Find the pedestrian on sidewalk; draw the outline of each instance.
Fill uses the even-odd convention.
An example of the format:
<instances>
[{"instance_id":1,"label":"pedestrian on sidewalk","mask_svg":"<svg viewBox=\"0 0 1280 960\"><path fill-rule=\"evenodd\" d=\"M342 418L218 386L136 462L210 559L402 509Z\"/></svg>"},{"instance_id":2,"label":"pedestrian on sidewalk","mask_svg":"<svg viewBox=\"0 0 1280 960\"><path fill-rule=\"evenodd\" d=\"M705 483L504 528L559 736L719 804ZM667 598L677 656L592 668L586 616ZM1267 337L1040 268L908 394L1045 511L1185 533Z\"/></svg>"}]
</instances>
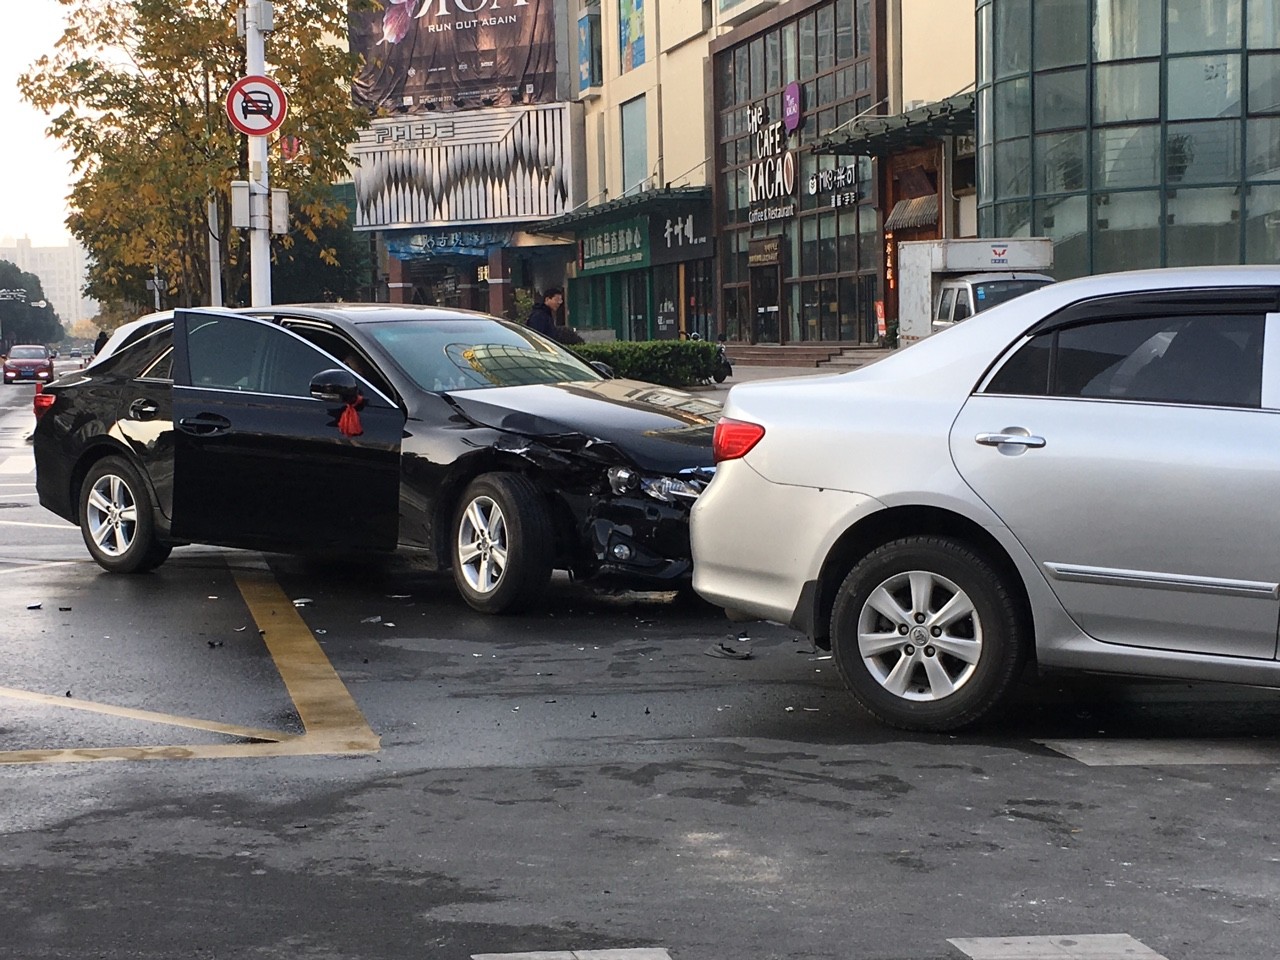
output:
<instances>
[{"instance_id":1,"label":"pedestrian on sidewalk","mask_svg":"<svg viewBox=\"0 0 1280 960\"><path fill-rule=\"evenodd\" d=\"M526 322L529 327L544 335L552 338L556 338L556 313L564 301L564 294L562 289L558 287L551 287L545 291L541 301L533 306Z\"/></svg>"}]
</instances>

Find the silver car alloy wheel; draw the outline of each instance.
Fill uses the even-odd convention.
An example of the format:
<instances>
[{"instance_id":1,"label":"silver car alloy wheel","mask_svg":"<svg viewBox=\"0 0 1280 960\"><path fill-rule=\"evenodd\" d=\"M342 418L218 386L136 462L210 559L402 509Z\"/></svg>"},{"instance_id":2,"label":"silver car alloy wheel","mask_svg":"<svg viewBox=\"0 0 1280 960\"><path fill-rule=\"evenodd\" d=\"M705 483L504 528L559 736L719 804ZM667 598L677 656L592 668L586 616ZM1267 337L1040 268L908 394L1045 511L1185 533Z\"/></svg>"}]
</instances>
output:
<instances>
[{"instance_id":1,"label":"silver car alloy wheel","mask_svg":"<svg viewBox=\"0 0 1280 960\"><path fill-rule=\"evenodd\" d=\"M137 508L133 492L122 478L113 474L106 474L96 480L91 488L86 505L86 520L91 539L106 556L117 557L124 555L133 543L137 530Z\"/></svg>"},{"instance_id":2,"label":"silver car alloy wheel","mask_svg":"<svg viewBox=\"0 0 1280 960\"><path fill-rule=\"evenodd\" d=\"M929 571L910 570L890 576L871 592L860 612L858 624L858 649L867 672L888 692L904 700L933 702L954 694L972 678L982 655L983 631L981 620L970 597L951 580Z\"/></svg>"},{"instance_id":3,"label":"silver car alloy wheel","mask_svg":"<svg viewBox=\"0 0 1280 960\"><path fill-rule=\"evenodd\" d=\"M464 578L472 589L481 594L489 594L497 588L507 567L508 548L508 530L505 516L495 500L486 496L478 496L466 506L458 531L458 556Z\"/></svg>"}]
</instances>

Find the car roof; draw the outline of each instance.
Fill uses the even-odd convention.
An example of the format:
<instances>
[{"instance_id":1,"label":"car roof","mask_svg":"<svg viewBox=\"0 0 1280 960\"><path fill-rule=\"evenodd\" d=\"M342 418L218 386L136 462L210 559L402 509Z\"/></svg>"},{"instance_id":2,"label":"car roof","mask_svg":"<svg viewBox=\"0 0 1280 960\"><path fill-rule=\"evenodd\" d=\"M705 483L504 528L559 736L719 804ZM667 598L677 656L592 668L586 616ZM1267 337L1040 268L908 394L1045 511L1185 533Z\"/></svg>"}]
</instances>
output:
<instances>
[{"instance_id":1,"label":"car roof","mask_svg":"<svg viewBox=\"0 0 1280 960\"><path fill-rule=\"evenodd\" d=\"M483 319L496 321L501 319L486 313L457 308L403 304L357 303L315 303L311 304L275 304L267 306L237 308L228 312L260 316L275 316L283 314L297 317L324 320L335 320L356 325L368 323L414 320L438 321ZM217 308L194 308L216 310Z\"/></svg>"}]
</instances>

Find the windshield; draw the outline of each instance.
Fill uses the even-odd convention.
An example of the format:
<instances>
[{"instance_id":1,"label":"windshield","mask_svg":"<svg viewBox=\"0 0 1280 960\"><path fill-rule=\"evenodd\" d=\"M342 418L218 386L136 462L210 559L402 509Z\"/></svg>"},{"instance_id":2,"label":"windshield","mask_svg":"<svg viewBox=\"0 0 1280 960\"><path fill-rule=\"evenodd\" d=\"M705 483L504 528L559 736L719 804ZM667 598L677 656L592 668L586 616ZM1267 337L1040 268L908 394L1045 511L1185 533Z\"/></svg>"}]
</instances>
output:
<instances>
[{"instance_id":1,"label":"windshield","mask_svg":"<svg viewBox=\"0 0 1280 960\"><path fill-rule=\"evenodd\" d=\"M519 385L602 380L602 376L582 360L526 327L502 321L478 318L474 320L417 320L375 323L364 327L418 385L429 391L454 391Z\"/></svg>"},{"instance_id":2,"label":"windshield","mask_svg":"<svg viewBox=\"0 0 1280 960\"><path fill-rule=\"evenodd\" d=\"M36 346L16 346L11 349L9 355L11 359L45 359L46 354L43 348Z\"/></svg>"},{"instance_id":3,"label":"windshield","mask_svg":"<svg viewBox=\"0 0 1280 960\"><path fill-rule=\"evenodd\" d=\"M984 310L1012 299L1022 294L1041 287L1053 281L1046 279L1031 278L1027 279L1004 280L973 284L975 302L973 306L975 311Z\"/></svg>"}]
</instances>

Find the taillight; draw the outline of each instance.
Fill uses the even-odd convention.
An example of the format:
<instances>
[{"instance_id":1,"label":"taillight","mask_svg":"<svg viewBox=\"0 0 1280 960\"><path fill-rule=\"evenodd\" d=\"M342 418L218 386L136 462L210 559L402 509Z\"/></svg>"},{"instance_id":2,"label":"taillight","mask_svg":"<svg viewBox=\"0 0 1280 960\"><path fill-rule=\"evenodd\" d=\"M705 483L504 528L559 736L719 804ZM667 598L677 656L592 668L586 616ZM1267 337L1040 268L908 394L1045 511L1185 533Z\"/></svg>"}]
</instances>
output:
<instances>
[{"instance_id":1,"label":"taillight","mask_svg":"<svg viewBox=\"0 0 1280 960\"><path fill-rule=\"evenodd\" d=\"M765 434L764 427L753 423L726 418L721 418L716 425L713 436L713 454L716 462L741 458L751 450Z\"/></svg>"},{"instance_id":2,"label":"taillight","mask_svg":"<svg viewBox=\"0 0 1280 960\"><path fill-rule=\"evenodd\" d=\"M36 418L38 419L56 402L56 395L51 393L44 393L42 384L38 382L35 385L35 392L33 400L33 407Z\"/></svg>"}]
</instances>

